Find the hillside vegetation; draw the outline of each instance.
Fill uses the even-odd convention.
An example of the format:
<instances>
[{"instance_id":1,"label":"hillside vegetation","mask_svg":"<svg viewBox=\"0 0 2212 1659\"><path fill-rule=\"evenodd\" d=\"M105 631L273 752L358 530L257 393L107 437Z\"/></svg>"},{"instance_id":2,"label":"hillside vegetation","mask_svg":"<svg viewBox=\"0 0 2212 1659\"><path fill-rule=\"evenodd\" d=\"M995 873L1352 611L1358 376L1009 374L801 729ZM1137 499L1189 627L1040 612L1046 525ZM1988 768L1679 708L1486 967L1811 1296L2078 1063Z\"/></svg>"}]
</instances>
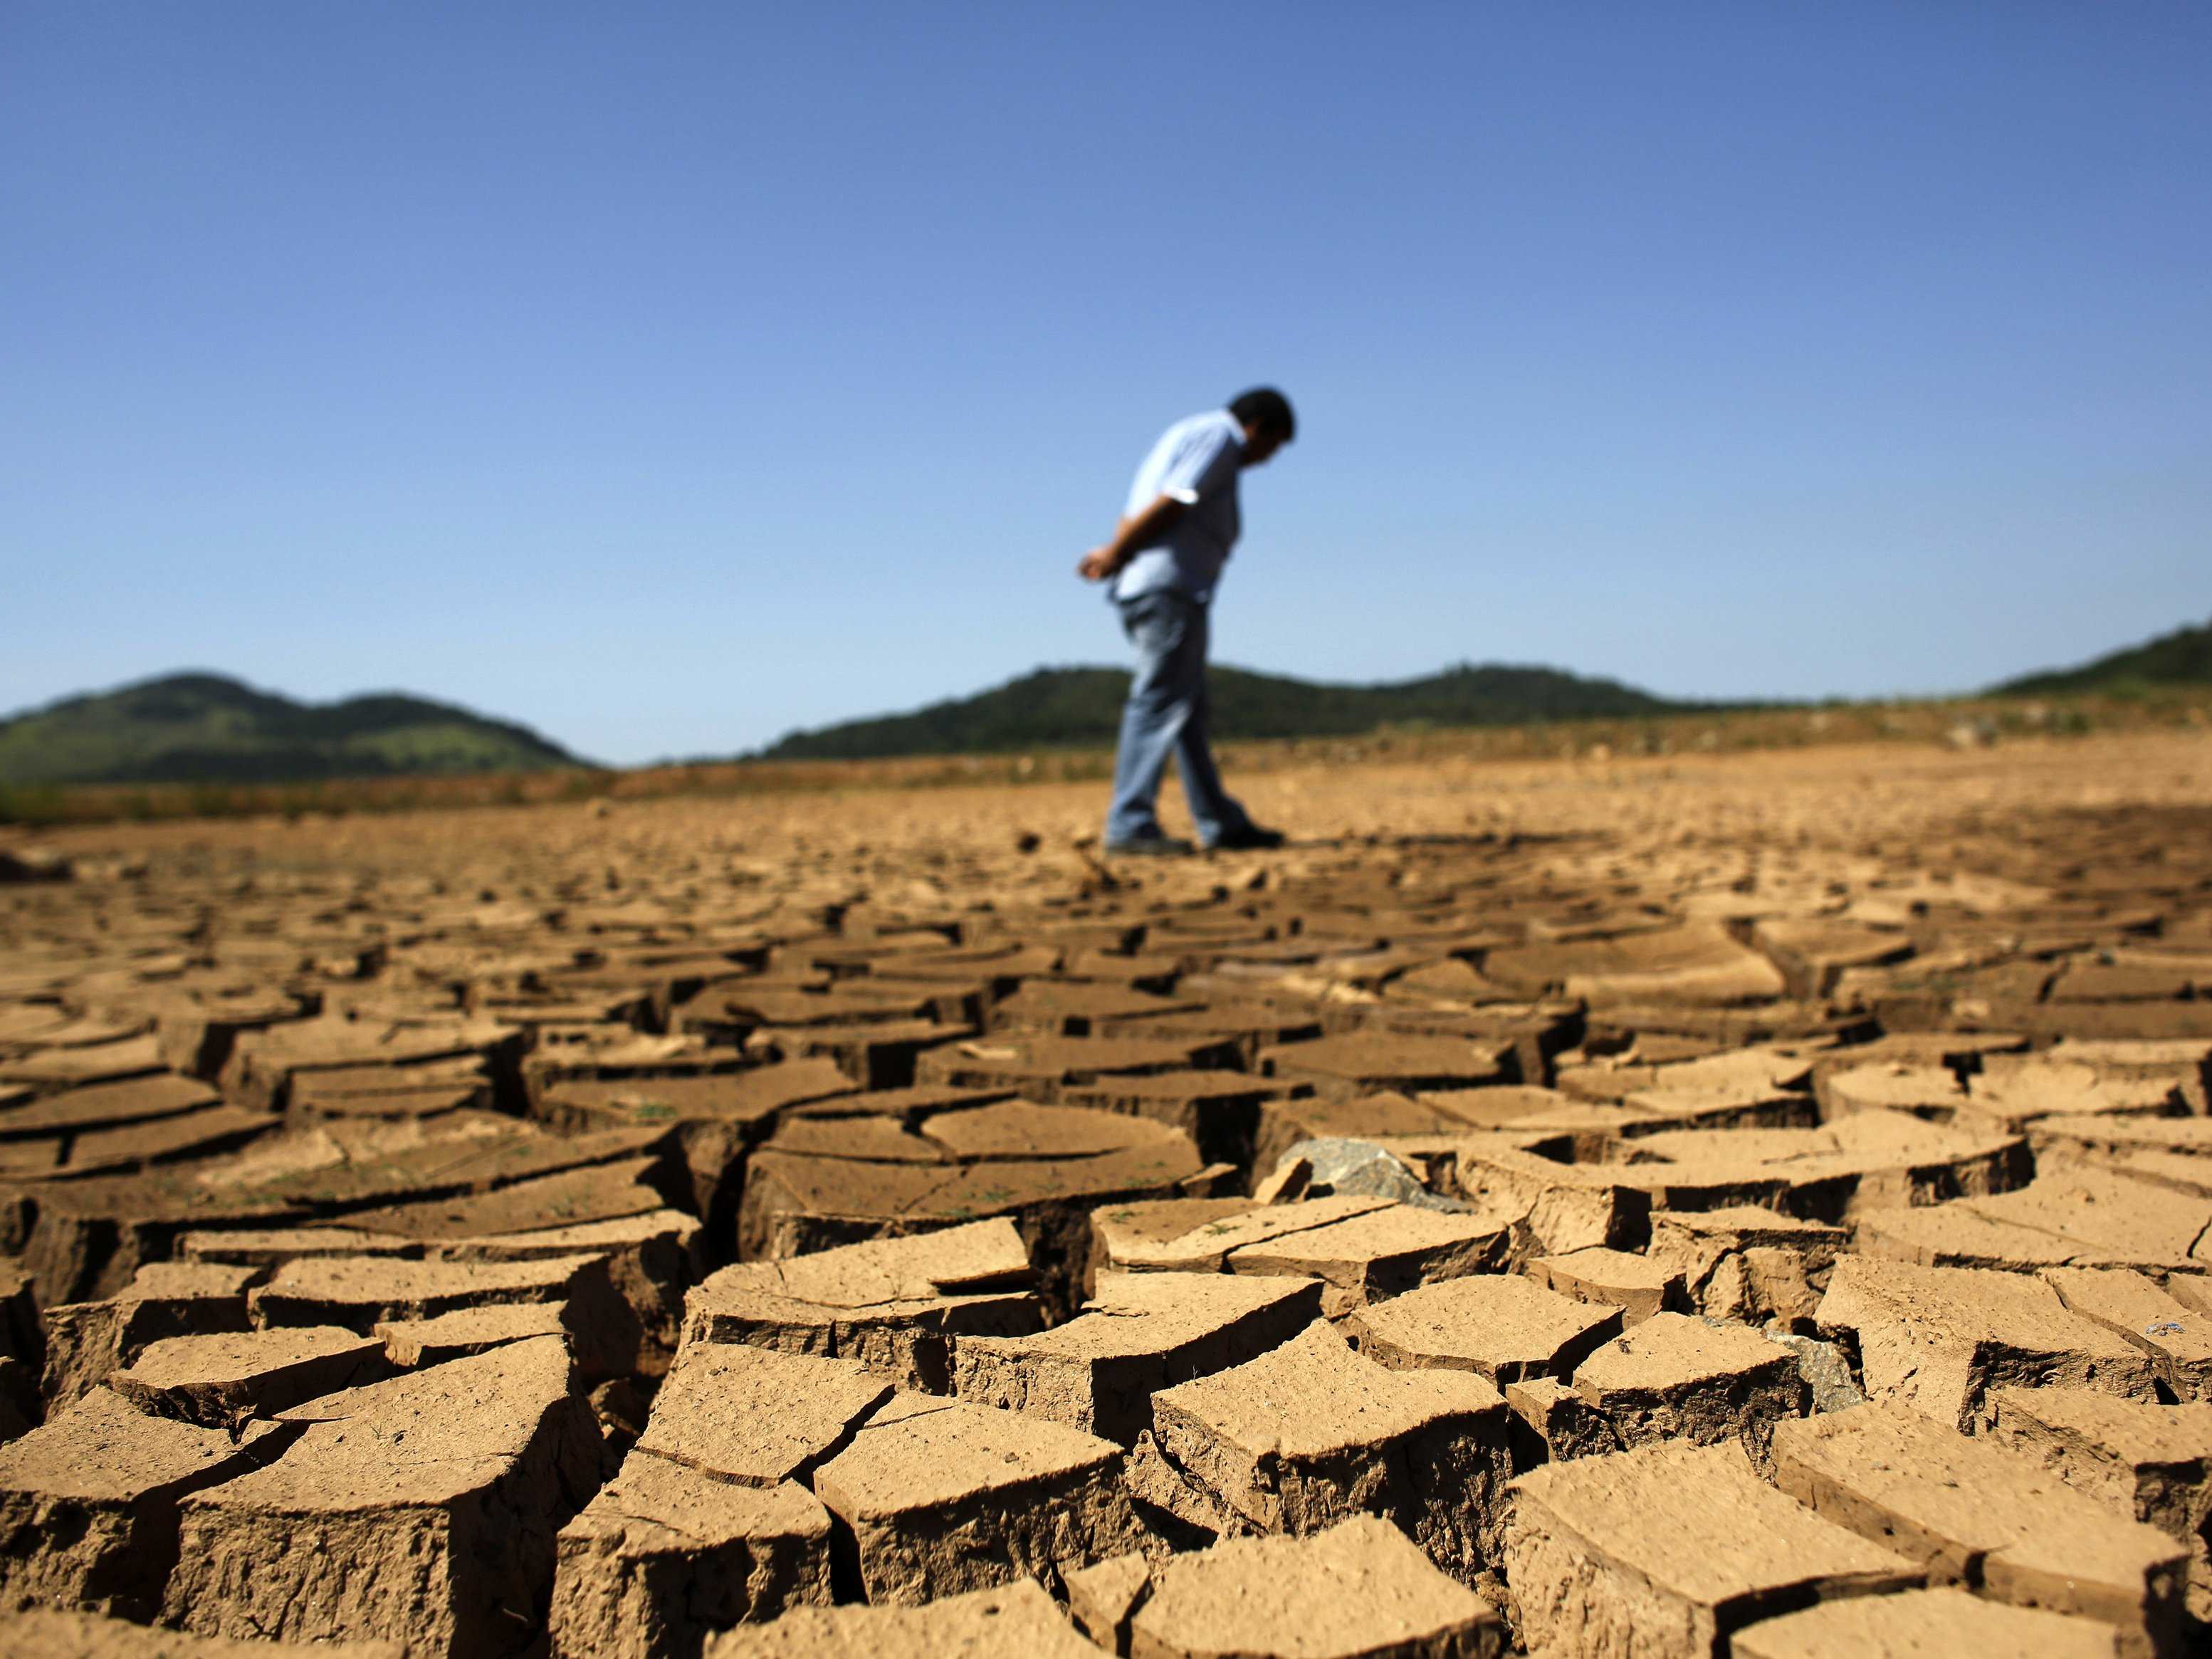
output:
<instances>
[{"instance_id":1,"label":"hillside vegetation","mask_svg":"<svg viewBox=\"0 0 2212 1659\"><path fill-rule=\"evenodd\" d=\"M378 810L418 805L582 798L604 792L650 795L700 788L825 787L852 768L894 768L907 782L972 779L1003 761L1021 776L1091 777L1110 759L1129 676L1119 668L1042 668L991 690L913 710L793 732L755 756L638 768L618 781L526 727L428 699L389 693L309 705L210 672L180 673L62 701L0 721L0 823L261 811ZM1425 732L1457 752L1521 756L1575 742L1627 752L1667 753L1680 741L1707 749L1927 735L1972 718L1995 731L2051 733L2212 719L2212 623L2187 627L2073 668L2020 676L1970 700L1829 707L1676 702L1613 681L1537 666L1463 665L1429 677L1378 684L1330 684L1224 666L1211 671L1216 738L1248 745L1360 739L1385 731L1425 746ZM2021 708L2030 696L2058 698L2057 712Z\"/></svg>"},{"instance_id":2,"label":"hillside vegetation","mask_svg":"<svg viewBox=\"0 0 2212 1659\"><path fill-rule=\"evenodd\" d=\"M2068 671L2047 671L2015 678L1994 688L1994 696L2018 696L2086 692L2120 694L2157 686L2212 684L2212 623L2180 629L2137 646L2117 651Z\"/></svg>"},{"instance_id":3,"label":"hillside vegetation","mask_svg":"<svg viewBox=\"0 0 2212 1659\"><path fill-rule=\"evenodd\" d=\"M1225 741L1364 735L1385 726L1477 726L1686 712L1701 706L1674 702L1610 680L1589 678L1545 667L1463 665L1431 677L1382 684L1329 684L1223 666L1211 670L1214 735ZM973 696L937 702L910 713L865 719L789 734L763 752L768 759L862 759L1110 744L1115 737L1130 677L1126 671L1097 666L1042 669Z\"/></svg>"},{"instance_id":4,"label":"hillside vegetation","mask_svg":"<svg viewBox=\"0 0 2212 1659\"><path fill-rule=\"evenodd\" d=\"M164 782L246 783L335 778L526 771L583 764L577 758L523 726L486 719L462 708L398 694L374 694L323 705L305 704L211 673L180 673L102 693L77 696L0 722L0 783L20 785Z\"/></svg>"}]
</instances>

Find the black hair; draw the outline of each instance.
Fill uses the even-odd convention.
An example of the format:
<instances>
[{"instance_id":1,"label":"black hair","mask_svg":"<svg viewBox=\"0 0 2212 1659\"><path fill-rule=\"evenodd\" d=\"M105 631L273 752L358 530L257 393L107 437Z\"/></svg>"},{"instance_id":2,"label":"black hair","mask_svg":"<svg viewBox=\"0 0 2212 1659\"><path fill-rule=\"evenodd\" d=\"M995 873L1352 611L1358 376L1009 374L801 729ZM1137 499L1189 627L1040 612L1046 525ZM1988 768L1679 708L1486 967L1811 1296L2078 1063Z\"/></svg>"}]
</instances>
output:
<instances>
[{"instance_id":1,"label":"black hair","mask_svg":"<svg viewBox=\"0 0 2212 1659\"><path fill-rule=\"evenodd\" d=\"M1286 444L1296 437L1296 418L1289 400L1277 389L1264 386L1245 391L1230 402L1227 410L1243 425L1277 435Z\"/></svg>"}]
</instances>

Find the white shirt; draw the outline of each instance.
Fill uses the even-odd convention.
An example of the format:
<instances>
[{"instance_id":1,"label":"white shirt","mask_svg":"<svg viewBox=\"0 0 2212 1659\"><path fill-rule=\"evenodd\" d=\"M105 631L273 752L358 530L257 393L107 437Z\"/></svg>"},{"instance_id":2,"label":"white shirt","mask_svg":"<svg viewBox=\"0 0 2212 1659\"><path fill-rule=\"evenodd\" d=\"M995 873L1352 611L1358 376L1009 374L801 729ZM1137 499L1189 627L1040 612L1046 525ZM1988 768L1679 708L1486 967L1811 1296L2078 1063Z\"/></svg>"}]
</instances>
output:
<instances>
[{"instance_id":1,"label":"white shirt","mask_svg":"<svg viewBox=\"0 0 2212 1659\"><path fill-rule=\"evenodd\" d=\"M1138 514L1164 494L1187 508L1158 541L1138 553L1121 571L1111 587L1112 598L1121 602L1172 587L1202 604L1209 601L1242 528L1237 481L1244 451L1243 426L1225 408L1188 418L1168 428L1139 466L1131 489L1124 516Z\"/></svg>"}]
</instances>

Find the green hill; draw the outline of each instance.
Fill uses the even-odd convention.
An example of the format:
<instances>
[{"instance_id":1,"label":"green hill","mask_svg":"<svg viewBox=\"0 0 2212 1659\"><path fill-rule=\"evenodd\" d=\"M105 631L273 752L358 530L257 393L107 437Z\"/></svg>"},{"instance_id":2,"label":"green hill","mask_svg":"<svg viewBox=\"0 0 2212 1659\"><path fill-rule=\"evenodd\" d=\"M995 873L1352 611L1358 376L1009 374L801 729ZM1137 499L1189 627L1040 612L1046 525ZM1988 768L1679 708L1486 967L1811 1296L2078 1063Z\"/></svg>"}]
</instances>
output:
<instances>
[{"instance_id":1,"label":"green hill","mask_svg":"<svg viewBox=\"0 0 2212 1659\"><path fill-rule=\"evenodd\" d=\"M2073 669L2045 672L2016 678L1992 688L1992 696L2051 695L2071 692L2130 692L2153 686L2212 684L2212 623L2183 628L2136 647L2117 651Z\"/></svg>"},{"instance_id":2,"label":"green hill","mask_svg":"<svg viewBox=\"0 0 2212 1659\"><path fill-rule=\"evenodd\" d=\"M0 784L152 783L264 783L329 778L541 769L585 763L523 726L488 720L460 708L398 694L371 694L327 704L305 704L210 673L178 673L102 693L78 696L0 721Z\"/></svg>"},{"instance_id":3,"label":"green hill","mask_svg":"<svg viewBox=\"0 0 2212 1659\"><path fill-rule=\"evenodd\" d=\"M1228 740L1360 735L1386 725L1479 726L1680 712L1697 705L1673 702L1609 680L1591 679L1544 667L1462 665L1437 675L1408 681L1369 685L1328 684L1222 666L1211 670L1214 735ZM1125 671L1097 667L1044 668L974 696L938 702L908 714L875 717L788 734L762 753L770 759L865 759L933 754L1000 752L1031 748L1110 744L1115 739L1130 675Z\"/></svg>"}]
</instances>

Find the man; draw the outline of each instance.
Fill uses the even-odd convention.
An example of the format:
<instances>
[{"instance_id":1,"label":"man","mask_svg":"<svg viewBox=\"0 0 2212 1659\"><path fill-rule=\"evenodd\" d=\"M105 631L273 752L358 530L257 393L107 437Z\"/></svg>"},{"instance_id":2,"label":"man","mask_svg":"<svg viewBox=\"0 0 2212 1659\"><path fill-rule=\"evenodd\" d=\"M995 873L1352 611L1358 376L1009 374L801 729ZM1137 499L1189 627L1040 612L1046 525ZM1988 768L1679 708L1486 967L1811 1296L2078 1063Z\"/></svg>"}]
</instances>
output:
<instances>
[{"instance_id":1,"label":"man","mask_svg":"<svg viewBox=\"0 0 2212 1659\"><path fill-rule=\"evenodd\" d=\"M1139 469L1115 538L1086 555L1076 568L1085 580L1105 581L1138 658L1120 732L1113 797L1106 823L1104 850L1115 854L1186 854L1193 846L1163 832L1154 804L1168 758L1175 756L1188 805L1203 845L1212 849L1256 849L1282 845L1282 834L1256 826L1223 787L1211 752L1206 666L1210 602L1240 530L1238 479L1241 471L1261 465L1295 435L1295 416L1287 398L1273 388L1255 388L1221 409L1179 422L1163 435Z\"/></svg>"}]
</instances>

